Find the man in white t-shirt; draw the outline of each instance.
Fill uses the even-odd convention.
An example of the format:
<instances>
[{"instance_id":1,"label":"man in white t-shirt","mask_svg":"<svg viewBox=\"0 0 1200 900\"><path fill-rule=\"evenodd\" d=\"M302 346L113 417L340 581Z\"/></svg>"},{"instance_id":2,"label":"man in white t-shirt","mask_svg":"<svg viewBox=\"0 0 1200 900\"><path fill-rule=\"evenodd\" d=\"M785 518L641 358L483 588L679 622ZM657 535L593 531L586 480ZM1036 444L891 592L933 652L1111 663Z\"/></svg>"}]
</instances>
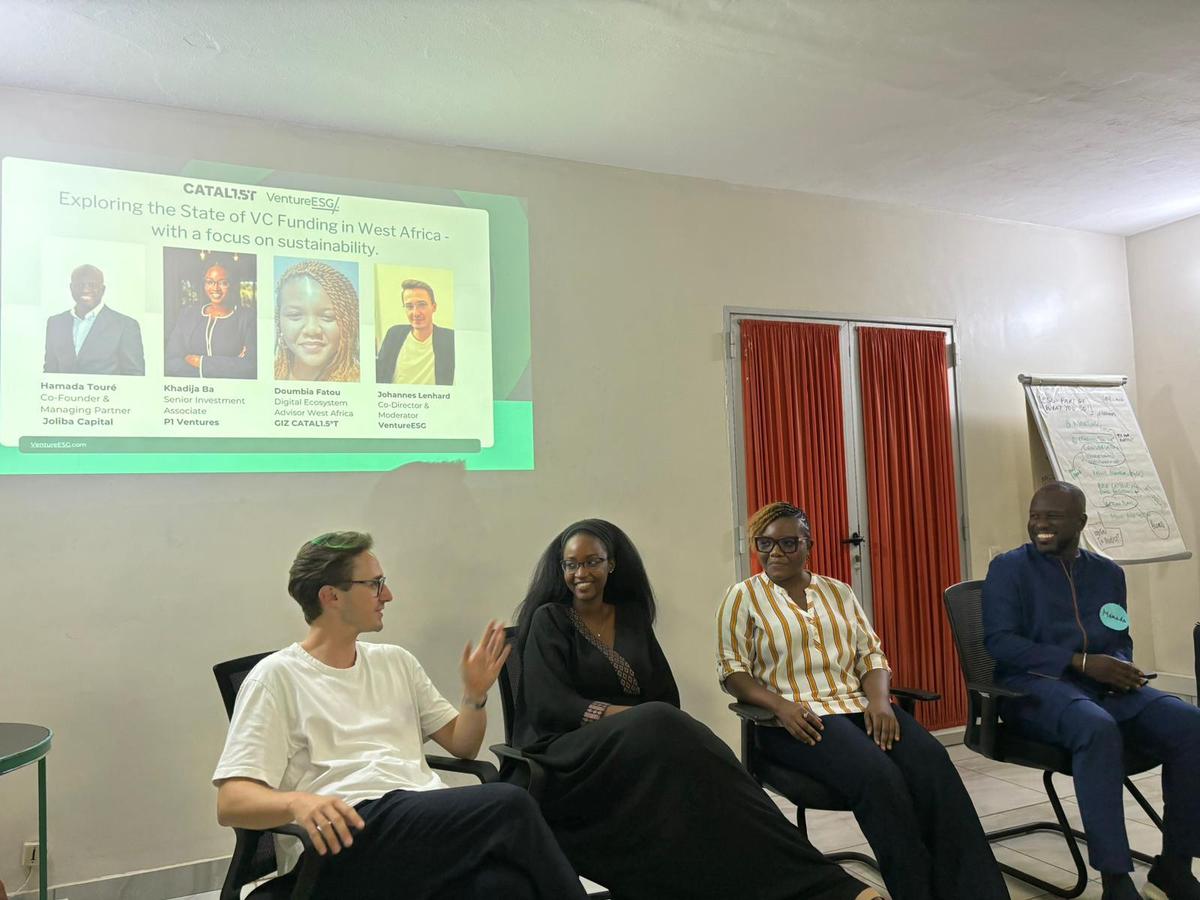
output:
<instances>
[{"instance_id":1,"label":"man in white t-shirt","mask_svg":"<svg viewBox=\"0 0 1200 900\"><path fill-rule=\"evenodd\" d=\"M414 279L405 279L401 285L401 298L408 324L391 326L386 333L380 345L376 360L377 382L386 384L429 385L449 386L455 384L455 335L453 330L433 323L437 305L432 286L425 282Z\"/></svg>"},{"instance_id":2,"label":"man in white t-shirt","mask_svg":"<svg viewBox=\"0 0 1200 900\"><path fill-rule=\"evenodd\" d=\"M413 655L398 646L358 642L359 635L382 630L385 606L393 599L368 534L335 531L303 545L290 570L288 591L301 607L310 628L306 639L264 659L250 672L239 691L224 750L212 779L218 788L218 820L222 825L260 829L296 822L307 830L317 853L328 856L317 887L317 897L362 900L402 895L407 898L583 898L579 882L528 793L503 783L449 789L427 765L422 747L429 738L460 759L476 756L486 728L485 699L508 655L502 624L489 623L477 647L468 644L462 655L463 700L458 710L442 697ZM282 839L279 870L291 869L301 853L297 840Z\"/></svg>"}]
</instances>

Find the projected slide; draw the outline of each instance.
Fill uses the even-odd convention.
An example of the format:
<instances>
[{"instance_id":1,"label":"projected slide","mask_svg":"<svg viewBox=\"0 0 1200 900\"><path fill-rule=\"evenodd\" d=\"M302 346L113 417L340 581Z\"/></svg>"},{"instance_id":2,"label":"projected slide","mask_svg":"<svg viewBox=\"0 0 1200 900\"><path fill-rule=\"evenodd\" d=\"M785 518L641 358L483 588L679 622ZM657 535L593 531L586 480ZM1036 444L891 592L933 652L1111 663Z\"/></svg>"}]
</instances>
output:
<instances>
[{"instance_id":1,"label":"projected slide","mask_svg":"<svg viewBox=\"0 0 1200 900\"><path fill-rule=\"evenodd\" d=\"M0 473L385 470L416 460L465 460L469 468L532 468L532 412L528 389L528 246L524 212L516 198L441 191L448 202L416 202L377 195L399 188L338 182L339 193L282 186L301 178L257 170L256 183L9 158L3 159L0 249Z\"/></svg>"}]
</instances>

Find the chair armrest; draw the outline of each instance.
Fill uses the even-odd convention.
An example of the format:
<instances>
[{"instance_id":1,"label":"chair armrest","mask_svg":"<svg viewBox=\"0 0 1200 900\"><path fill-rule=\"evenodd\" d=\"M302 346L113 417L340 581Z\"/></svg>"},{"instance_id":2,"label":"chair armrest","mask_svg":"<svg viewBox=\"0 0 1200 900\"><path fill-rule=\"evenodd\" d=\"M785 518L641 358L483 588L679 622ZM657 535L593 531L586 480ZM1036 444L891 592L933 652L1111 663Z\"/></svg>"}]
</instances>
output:
<instances>
[{"instance_id":1,"label":"chair armrest","mask_svg":"<svg viewBox=\"0 0 1200 900\"><path fill-rule=\"evenodd\" d=\"M536 761L525 756L522 751L505 744L496 744L489 747L490 751L500 759L502 770L506 769L511 772L517 771L522 772L524 776L518 776L514 782L526 790L534 800L540 802L545 775L543 767Z\"/></svg>"},{"instance_id":2,"label":"chair armrest","mask_svg":"<svg viewBox=\"0 0 1200 900\"><path fill-rule=\"evenodd\" d=\"M890 689L890 694L898 698L910 699L914 701L925 702L933 702L941 699L941 694L936 692L898 686L892 686Z\"/></svg>"},{"instance_id":3,"label":"chair armrest","mask_svg":"<svg viewBox=\"0 0 1200 900\"><path fill-rule=\"evenodd\" d=\"M300 840L304 851L294 871L296 878L289 896L295 900L306 900L310 898L315 888L326 857L317 853L306 830L298 824L291 823L266 830L271 833L291 836Z\"/></svg>"},{"instance_id":4,"label":"chair armrest","mask_svg":"<svg viewBox=\"0 0 1200 900\"><path fill-rule=\"evenodd\" d=\"M495 766L488 762L480 760L467 760L437 755L428 754L425 758L429 765L435 769L471 775L477 778L482 783L490 783L498 780L499 773Z\"/></svg>"},{"instance_id":5,"label":"chair armrest","mask_svg":"<svg viewBox=\"0 0 1200 900\"><path fill-rule=\"evenodd\" d=\"M240 897L242 887L256 878L264 876L262 872L252 870L255 849L265 834L278 834L293 837L301 841L304 852L297 870L293 896L302 897L308 896L317 879L324 859L313 850L312 842L304 828L293 823L266 829L247 829L234 827L235 847L220 895L221 900L233 900Z\"/></svg>"},{"instance_id":6,"label":"chair armrest","mask_svg":"<svg viewBox=\"0 0 1200 900\"><path fill-rule=\"evenodd\" d=\"M932 702L940 699L941 695L935 692L896 686L891 686L890 695L894 697L899 707L910 715L915 715L917 702Z\"/></svg>"},{"instance_id":7,"label":"chair armrest","mask_svg":"<svg viewBox=\"0 0 1200 900\"><path fill-rule=\"evenodd\" d=\"M295 823L289 823L284 825L262 829L248 829L233 827L238 848L245 842L252 847L257 835L264 833L276 834L294 837L301 841L304 852L313 851L313 844L307 831L301 826Z\"/></svg>"},{"instance_id":8,"label":"chair armrest","mask_svg":"<svg viewBox=\"0 0 1200 900\"><path fill-rule=\"evenodd\" d=\"M988 682L967 682L969 709L967 726L968 736L973 730L978 736L978 746L976 750L989 759L1000 759L999 737L1000 719L1000 699L1018 699L1028 695L1024 692L1015 690ZM977 728L974 723L974 715L969 710L977 710L979 721Z\"/></svg>"},{"instance_id":9,"label":"chair armrest","mask_svg":"<svg viewBox=\"0 0 1200 900\"><path fill-rule=\"evenodd\" d=\"M531 763L532 761L526 758L520 750L505 744L494 744L489 747L490 751L502 760L508 760L521 763Z\"/></svg>"},{"instance_id":10,"label":"chair armrest","mask_svg":"<svg viewBox=\"0 0 1200 900\"><path fill-rule=\"evenodd\" d=\"M1010 698L1014 699L1021 698L1028 696L1025 692L1015 690L990 683L972 682L968 682L967 687L968 691L976 692L986 697L1005 698Z\"/></svg>"},{"instance_id":11,"label":"chair armrest","mask_svg":"<svg viewBox=\"0 0 1200 900\"><path fill-rule=\"evenodd\" d=\"M284 825L263 829L261 831L277 834L291 836L298 839L302 842L305 852L314 848L308 833L303 827L295 823L289 823ZM235 829L236 832L244 829Z\"/></svg>"},{"instance_id":12,"label":"chair armrest","mask_svg":"<svg viewBox=\"0 0 1200 900\"><path fill-rule=\"evenodd\" d=\"M996 760L999 756L999 727L1000 723L999 708L999 697L992 694L983 694L980 715L980 742L979 751L987 758Z\"/></svg>"},{"instance_id":13,"label":"chair armrest","mask_svg":"<svg viewBox=\"0 0 1200 900\"><path fill-rule=\"evenodd\" d=\"M737 702L729 704L729 708L742 719L764 727L781 727L774 713L763 707L753 704Z\"/></svg>"}]
</instances>

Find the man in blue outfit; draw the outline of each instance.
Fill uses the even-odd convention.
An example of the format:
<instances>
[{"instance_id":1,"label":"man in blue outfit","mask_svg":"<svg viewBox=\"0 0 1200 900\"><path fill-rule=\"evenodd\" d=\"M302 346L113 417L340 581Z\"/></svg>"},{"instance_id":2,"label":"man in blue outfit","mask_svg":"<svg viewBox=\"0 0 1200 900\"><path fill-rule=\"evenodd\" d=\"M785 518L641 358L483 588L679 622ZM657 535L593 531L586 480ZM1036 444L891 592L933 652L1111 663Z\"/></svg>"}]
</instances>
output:
<instances>
[{"instance_id":1,"label":"man in blue outfit","mask_svg":"<svg viewBox=\"0 0 1200 900\"><path fill-rule=\"evenodd\" d=\"M1129 634L1124 572L1111 560L1079 548L1079 537L1087 520L1084 495L1075 485L1054 481L1037 490L1031 502L1028 524L1030 543L993 559L983 590L983 615L987 648L996 661L999 683L1028 695L1005 706L1005 719L1032 737L1062 746L1071 752L1076 794L1088 842L1090 863L1103 874L1103 900L1137 900L1122 802L1123 752L1126 743L1163 764L1164 823L1162 852L1149 872L1145 896L1151 900L1200 900L1200 883L1191 873L1192 858L1200 854L1200 710L1169 694L1147 687L1145 675L1133 662L1133 644Z\"/></svg>"}]
</instances>

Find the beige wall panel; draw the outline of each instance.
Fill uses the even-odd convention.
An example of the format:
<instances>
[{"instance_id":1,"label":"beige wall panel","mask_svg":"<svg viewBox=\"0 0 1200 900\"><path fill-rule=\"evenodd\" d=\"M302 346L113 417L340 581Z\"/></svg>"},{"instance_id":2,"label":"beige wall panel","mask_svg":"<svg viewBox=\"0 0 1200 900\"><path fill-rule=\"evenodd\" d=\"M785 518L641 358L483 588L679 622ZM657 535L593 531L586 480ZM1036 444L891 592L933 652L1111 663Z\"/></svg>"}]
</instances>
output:
<instances>
[{"instance_id":1,"label":"beige wall panel","mask_svg":"<svg viewBox=\"0 0 1200 900\"><path fill-rule=\"evenodd\" d=\"M1200 616L1200 529L1200 403L1196 387L1200 382L1200 353L1197 349L1200 321L1200 216L1130 238L1127 243L1138 381L1139 420L1185 542L1194 555L1192 559L1146 566L1155 603L1153 625L1157 667L1164 673L1194 674L1192 627Z\"/></svg>"}]
</instances>

